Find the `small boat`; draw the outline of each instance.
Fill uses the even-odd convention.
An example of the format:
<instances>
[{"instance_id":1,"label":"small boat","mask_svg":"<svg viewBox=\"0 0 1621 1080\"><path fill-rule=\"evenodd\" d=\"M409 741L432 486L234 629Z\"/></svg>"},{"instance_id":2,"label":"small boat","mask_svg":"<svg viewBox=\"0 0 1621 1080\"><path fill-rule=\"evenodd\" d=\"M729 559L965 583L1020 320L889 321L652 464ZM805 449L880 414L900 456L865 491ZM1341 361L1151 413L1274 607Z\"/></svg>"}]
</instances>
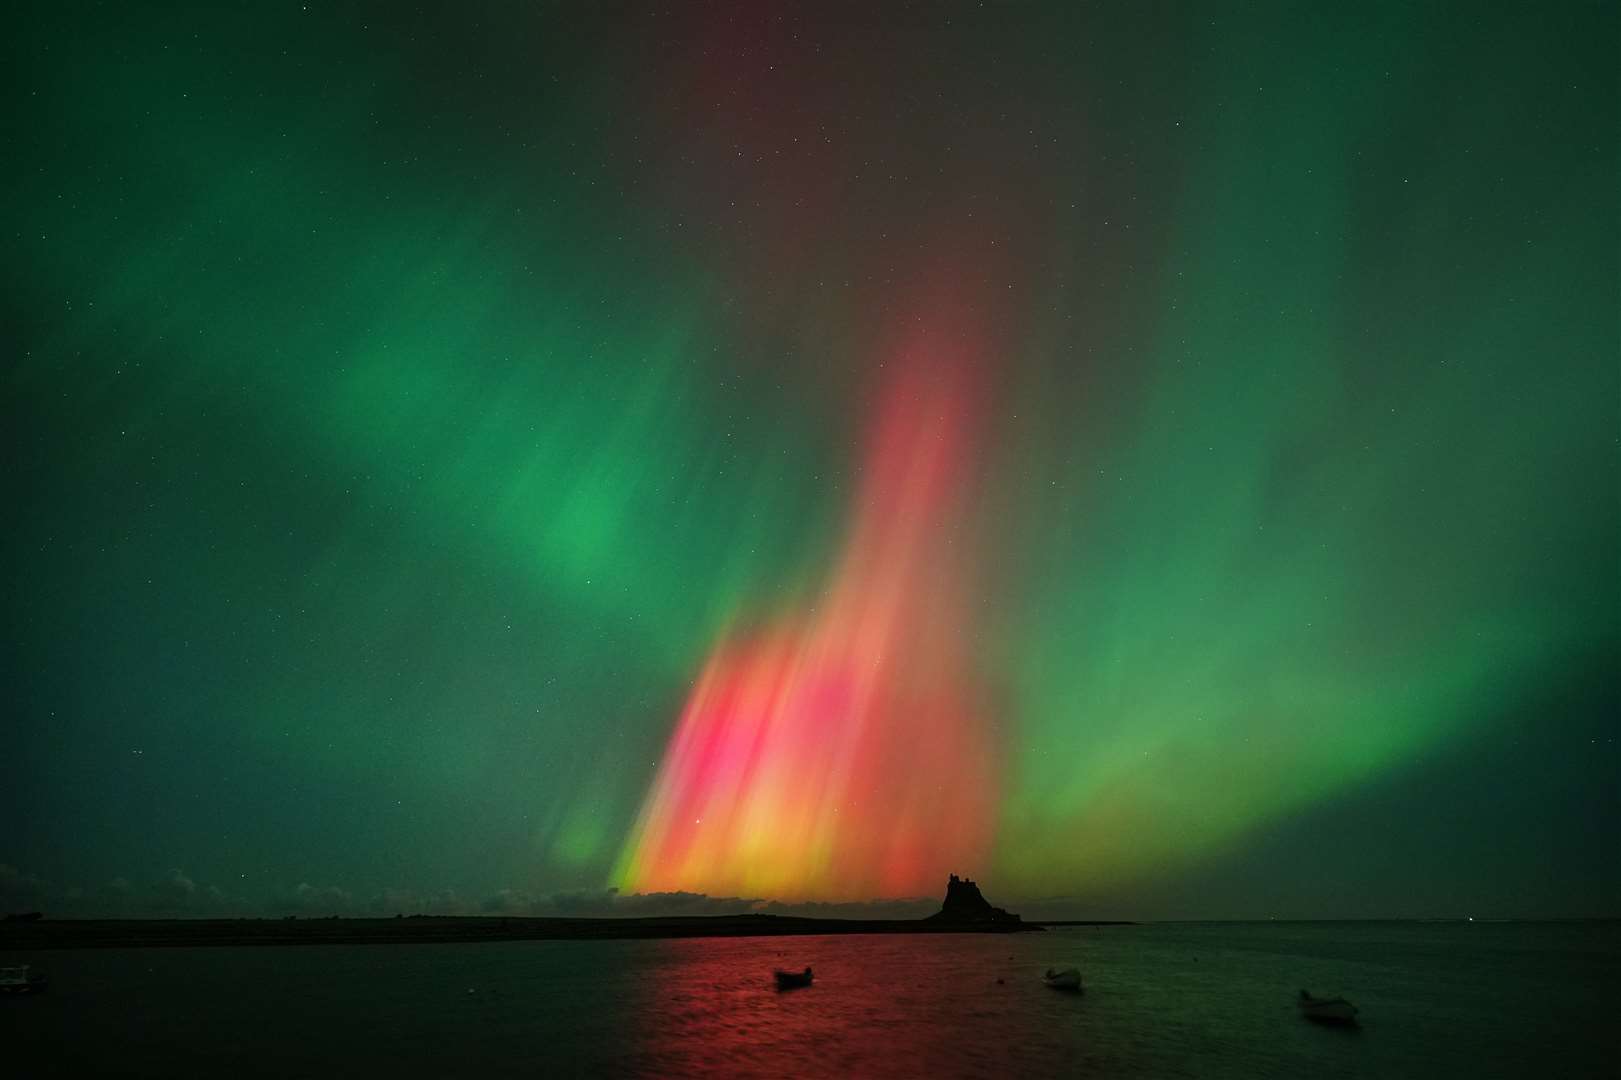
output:
<instances>
[{"instance_id":1,"label":"small boat","mask_svg":"<svg viewBox=\"0 0 1621 1080\"><path fill-rule=\"evenodd\" d=\"M1082 991L1081 976L1078 968L1071 967L1060 970L1048 968L1043 977L1044 984L1048 987L1054 989L1078 992Z\"/></svg>"},{"instance_id":2,"label":"small boat","mask_svg":"<svg viewBox=\"0 0 1621 1080\"><path fill-rule=\"evenodd\" d=\"M14 995L39 992L45 988L48 979L43 973L33 972L30 965L0 967L0 994Z\"/></svg>"},{"instance_id":3,"label":"small boat","mask_svg":"<svg viewBox=\"0 0 1621 1080\"><path fill-rule=\"evenodd\" d=\"M782 990L812 986L813 976L813 970L808 966L801 972L793 972L777 969L774 972L777 989Z\"/></svg>"},{"instance_id":4,"label":"small boat","mask_svg":"<svg viewBox=\"0 0 1621 1080\"><path fill-rule=\"evenodd\" d=\"M1302 1016L1315 1022L1326 1024L1356 1025L1358 1008L1343 997L1327 998L1316 998L1302 988L1297 999L1297 1005Z\"/></svg>"}]
</instances>

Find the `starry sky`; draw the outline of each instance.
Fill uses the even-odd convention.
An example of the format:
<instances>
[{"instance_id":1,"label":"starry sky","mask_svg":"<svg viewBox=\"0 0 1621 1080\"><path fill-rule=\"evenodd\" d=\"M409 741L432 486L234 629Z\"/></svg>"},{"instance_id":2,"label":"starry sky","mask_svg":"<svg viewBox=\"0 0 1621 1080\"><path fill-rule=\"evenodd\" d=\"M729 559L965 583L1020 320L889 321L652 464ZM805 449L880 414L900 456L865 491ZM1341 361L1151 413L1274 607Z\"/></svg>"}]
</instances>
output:
<instances>
[{"instance_id":1,"label":"starry sky","mask_svg":"<svg viewBox=\"0 0 1621 1080\"><path fill-rule=\"evenodd\" d=\"M82 915L420 911L895 910L967 873L998 903L1046 917L1580 916L1621 914L1621 409L1618 10L1613 3L1369 5L990 4L325 4L34 4L10 22L4 365L0 375L5 566L0 901Z\"/></svg>"}]
</instances>

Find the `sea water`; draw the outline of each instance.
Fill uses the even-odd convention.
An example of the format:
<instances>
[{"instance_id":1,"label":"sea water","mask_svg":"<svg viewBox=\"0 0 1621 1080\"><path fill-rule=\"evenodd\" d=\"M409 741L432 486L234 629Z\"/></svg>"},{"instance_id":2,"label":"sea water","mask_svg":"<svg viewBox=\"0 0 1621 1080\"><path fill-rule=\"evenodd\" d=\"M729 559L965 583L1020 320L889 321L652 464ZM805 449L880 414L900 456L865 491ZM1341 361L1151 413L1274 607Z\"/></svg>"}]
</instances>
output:
<instances>
[{"instance_id":1,"label":"sea water","mask_svg":"<svg viewBox=\"0 0 1621 1080\"><path fill-rule=\"evenodd\" d=\"M51 951L9 956L49 973L51 988L39 996L0 1000L0 1026L9 1074L478 1076L750 1075L755 1076L1445 1077L1621 1075L1613 993L1621 983L1621 923L1166 923L1066 928L1031 934L778 937L629 941ZM1342 1030L1302 1021L1293 1002L1300 989L1351 998L1361 1008L1361 1027ZM1066 995L1041 984L1044 968L1079 966L1085 993ZM778 992L772 969L814 967L812 987Z\"/></svg>"}]
</instances>

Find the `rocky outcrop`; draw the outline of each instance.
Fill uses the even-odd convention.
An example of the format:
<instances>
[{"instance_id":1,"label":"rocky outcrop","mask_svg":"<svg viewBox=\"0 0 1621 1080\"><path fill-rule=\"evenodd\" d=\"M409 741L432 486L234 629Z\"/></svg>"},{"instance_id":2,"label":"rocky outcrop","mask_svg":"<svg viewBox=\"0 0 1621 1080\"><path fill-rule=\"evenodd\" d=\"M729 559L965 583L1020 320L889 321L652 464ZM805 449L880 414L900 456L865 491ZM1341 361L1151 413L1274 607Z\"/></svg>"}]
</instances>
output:
<instances>
[{"instance_id":1,"label":"rocky outcrop","mask_svg":"<svg viewBox=\"0 0 1621 1080\"><path fill-rule=\"evenodd\" d=\"M951 874L941 911L924 921L959 924L1016 924L1022 921L1020 916L993 906L985 899L974 881Z\"/></svg>"}]
</instances>

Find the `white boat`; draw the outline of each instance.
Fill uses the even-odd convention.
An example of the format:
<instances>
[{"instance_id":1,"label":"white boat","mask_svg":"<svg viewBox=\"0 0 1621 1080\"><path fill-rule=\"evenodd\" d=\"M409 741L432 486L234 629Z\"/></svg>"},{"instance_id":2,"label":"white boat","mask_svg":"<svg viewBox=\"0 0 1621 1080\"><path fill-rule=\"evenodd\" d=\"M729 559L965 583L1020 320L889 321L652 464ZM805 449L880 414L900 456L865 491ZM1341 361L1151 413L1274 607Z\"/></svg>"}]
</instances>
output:
<instances>
[{"instance_id":1,"label":"white boat","mask_svg":"<svg viewBox=\"0 0 1621 1080\"><path fill-rule=\"evenodd\" d=\"M0 994L22 994L38 992L46 986L46 976L41 973L33 972L30 965L0 967Z\"/></svg>"},{"instance_id":2,"label":"white boat","mask_svg":"<svg viewBox=\"0 0 1621 1080\"><path fill-rule=\"evenodd\" d=\"M1078 992L1082 990L1081 977L1078 968L1070 967L1060 970L1048 968L1043 977L1044 984L1050 988Z\"/></svg>"},{"instance_id":3,"label":"white boat","mask_svg":"<svg viewBox=\"0 0 1621 1080\"><path fill-rule=\"evenodd\" d=\"M1303 1017L1317 1022L1329 1024L1357 1024L1357 1007L1343 997L1327 998L1316 998L1302 988L1296 1003Z\"/></svg>"},{"instance_id":4,"label":"white boat","mask_svg":"<svg viewBox=\"0 0 1621 1080\"><path fill-rule=\"evenodd\" d=\"M777 988L781 990L794 988L809 987L813 980L813 973L811 968L807 966L802 972L794 972L777 969L774 973Z\"/></svg>"}]
</instances>

